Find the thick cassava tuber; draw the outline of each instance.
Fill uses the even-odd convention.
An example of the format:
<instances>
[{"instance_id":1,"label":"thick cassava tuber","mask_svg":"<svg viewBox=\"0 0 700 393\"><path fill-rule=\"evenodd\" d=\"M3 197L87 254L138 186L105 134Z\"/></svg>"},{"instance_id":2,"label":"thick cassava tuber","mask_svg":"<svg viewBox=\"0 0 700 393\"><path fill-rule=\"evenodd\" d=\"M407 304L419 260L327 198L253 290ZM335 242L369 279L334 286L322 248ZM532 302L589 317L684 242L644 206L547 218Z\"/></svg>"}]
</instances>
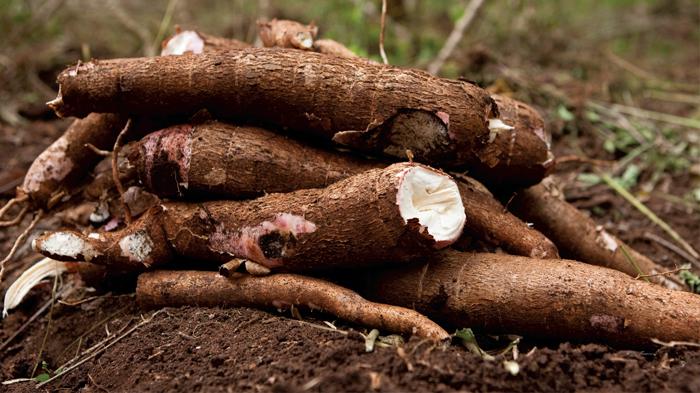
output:
<instances>
[{"instance_id":1,"label":"thick cassava tuber","mask_svg":"<svg viewBox=\"0 0 700 393\"><path fill-rule=\"evenodd\" d=\"M514 189L512 182L503 184L502 179L506 179L512 176L512 171L517 170L521 178L515 185L525 185L536 184L545 177L547 173L554 165L554 157L550 149L550 135L546 132L543 119L533 108L519 101L500 95L491 95L498 106L499 118L489 120L489 141L482 154L483 158L470 171L471 176L483 179L493 189Z\"/></svg>"},{"instance_id":2,"label":"thick cassava tuber","mask_svg":"<svg viewBox=\"0 0 700 393\"><path fill-rule=\"evenodd\" d=\"M592 219L564 200L563 195L550 180L518 192L508 205L509 209L522 219L534 224L534 228L542 232L556 244L564 257L617 270L634 277L653 275L647 279L673 289L679 289L683 286L673 278L657 274L665 270L653 261L636 251L595 223Z\"/></svg>"},{"instance_id":3,"label":"thick cassava tuber","mask_svg":"<svg viewBox=\"0 0 700 393\"><path fill-rule=\"evenodd\" d=\"M92 111L159 114L190 113L206 108L216 117L230 117L271 124L284 129L338 142L352 148L402 159L409 149L418 161L442 167L472 167L484 178L489 176L489 168L496 168L497 181L516 187L533 184L539 176L528 173L534 167L548 167L547 143L543 138L533 150L511 154L511 143L503 145L495 135L512 126L500 121L496 104L484 90L466 82L438 78L421 71L369 63L365 60L342 58L295 50L273 49L246 49L183 56L95 61L69 68L59 76L60 94L50 105L58 114L82 116ZM517 141L533 130L508 133L515 139L514 146L532 146ZM499 165L502 161L510 169L505 171Z\"/></svg>"},{"instance_id":4,"label":"thick cassava tuber","mask_svg":"<svg viewBox=\"0 0 700 393\"><path fill-rule=\"evenodd\" d=\"M366 287L359 292L371 300L415 309L431 318L459 327L467 326L493 333L509 333L546 339L599 341L622 347L650 347L654 338L664 341L700 341L700 296L691 293L671 290L632 278L614 270L567 260L534 259L507 255L462 253L454 251L444 251L431 258L429 263L393 269L374 270L371 275L362 275Z\"/></svg>"},{"instance_id":5,"label":"thick cassava tuber","mask_svg":"<svg viewBox=\"0 0 700 393\"><path fill-rule=\"evenodd\" d=\"M67 192L86 176L89 168L99 161L101 157L86 145L91 144L100 149L111 149L117 136L126 123L126 119L119 115L93 113L82 119L75 120L65 133L36 158L29 169L22 185L18 190L18 197L27 196L31 204L39 208L50 208L50 202L55 202L54 197L63 191Z\"/></svg>"},{"instance_id":6,"label":"thick cassava tuber","mask_svg":"<svg viewBox=\"0 0 700 393\"><path fill-rule=\"evenodd\" d=\"M137 300L142 307L151 308L181 306L185 305L214 307L223 306L245 306L250 307L286 309L293 306L328 312L347 321L388 332L411 335L439 340L449 339L449 334L439 326L424 316L410 309L367 301L353 291L320 279L290 274L276 274L265 277L239 276L235 277L224 277L215 272L197 271L156 271L139 275L136 293Z\"/></svg>"},{"instance_id":7,"label":"thick cassava tuber","mask_svg":"<svg viewBox=\"0 0 700 393\"><path fill-rule=\"evenodd\" d=\"M227 201L192 203L165 203L153 209L121 231L86 235L70 231L51 232L36 239L33 247L44 255L58 260L85 261L127 269L141 269L169 262L176 256L215 262L225 262L233 258L245 258L273 270L298 271L336 267L360 267L388 261L404 262L425 256L435 249L449 246L460 236L465 220L464 210L456 184L450 177L436 170L416 164L400 163L387 168L370 170L341 181L323 189L301 190L285 194L272 194L250 201Z\"/></svg>"},{"instance_id":8,"label":"thick cassava tuber","mask_svg":"<svg viewBox=\"0 0 700 393\"><path fill-rule=\"evenodd\" d=\"M286 192L303 189L324 187L343 179L370 169L383 167L387 164L363 160L346 154L336 153L312 147L257 127L235 126L217 122L208 122L203 124L193 125L187 124L170 127L148 135L134 146L130 146L129 163L138 169L140 180L148 190L167 197L186 196L217 197L227 199L242 199L260 196L265 193Z\"/></svg>"}]
</instances>

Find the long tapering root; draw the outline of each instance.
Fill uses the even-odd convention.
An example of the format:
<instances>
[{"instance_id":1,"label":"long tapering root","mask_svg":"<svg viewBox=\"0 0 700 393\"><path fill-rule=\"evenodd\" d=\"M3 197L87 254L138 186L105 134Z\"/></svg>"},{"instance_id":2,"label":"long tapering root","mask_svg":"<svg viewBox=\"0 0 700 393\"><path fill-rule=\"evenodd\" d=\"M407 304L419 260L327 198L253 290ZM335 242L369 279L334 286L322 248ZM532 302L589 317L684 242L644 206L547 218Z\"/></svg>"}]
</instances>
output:
<instances>
[{"instance_id":1,"label":"long tapering root","mask_svg":"<svg viewBox=\"0 0 700 393\"><path fill-rule=\"evenodd\" d=\"M633 277L643 276L652 281L672 289L682 289L682 284L672 276L656 275L666 270L647 257L636 251L595 223L592 219L564 200L562 194L551 181L547 181L520 192L508 203L508 208L523 220L534 224L534 228L540 231L556 244L563 257L574 259L583 262L603 266L623 272Z\"/></svg>"},{"instance_id":2,"label":"long tapering root","mask_svg":"<svg viewBox=\"0 0 700 393\"><path fill-rule=\"evenodd\" d=\"M437 255L427 264L398 269L386 269L358 278L350 287L359 289L364 281L366 289L358 291L371 300L407 307L412 307L433 319L461 327L467 326L495 333L509 333L548 339L597 341L624 347L650 347L654 338L666 341L700 341L700 296L687 292L670 290L657 285L635 279L615 270L568 260L537 259L498 254L478 254L447 251Z\"/></svg>"},{"instance_id":3,"label":"long tapering root","mask_svg":"<svg viewBox=\"0 0 700 393\"><path fill-rule=\"evenodd\" d=\"M400 307L371 302L363 298L353 291L320 279L290 274L279 274L263 277L246 276L231 278L224 277L215 272L195 271L156 271L139 275L136 292L138 301L141 306L149 308L190 305L205 306L241 306L284 309L292 306L324 311L351 322L385 331L407 335L414 334L418 336L438 340L445 340L449 338L449 334L437 324L415 311Z\"/></svg>"}]
</instances>

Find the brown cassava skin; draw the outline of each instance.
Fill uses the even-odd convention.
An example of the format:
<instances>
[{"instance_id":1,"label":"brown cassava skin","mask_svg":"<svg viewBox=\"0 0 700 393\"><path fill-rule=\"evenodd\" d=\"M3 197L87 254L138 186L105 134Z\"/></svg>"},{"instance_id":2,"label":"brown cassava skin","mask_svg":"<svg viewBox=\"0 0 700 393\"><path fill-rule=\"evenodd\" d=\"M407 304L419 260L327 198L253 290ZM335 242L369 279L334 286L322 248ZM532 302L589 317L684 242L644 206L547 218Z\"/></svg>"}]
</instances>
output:
<instances>
[{"instance_id":1,"label":"brown cassava skin","mask_svg":"<svg viewBox=\"0 0 700 393\"><path fill-rule=\"evenodd\" d=\"M484 150L483 159L475 166L471 168L470 175L481 179L493 189L515 189L521 186L536 184L548 174L554 167L554 157L550 149L550 136L546 131L544 121L538 112L524 103L505 96L495 94L491 96L497 105L501 120L514 129L497 132L492 142L488 144ZM508 183L504 184L502 180L512 177L511 173L515 168L522 177L514 184Z\"/></svg>"},{"instance_id":2,"label":"brown cassava skin","mask_svg":"<svg viewBox=\"0 0 700 393\"><path fill-rule=\"evenodd\" d=\"M652 337L664 341L700 341L700 296L691 293L671 290L633 278L617 271L569 260L536 259L499 254L473 254L447 250L435 255L428 264L420 264L409 267L376 270L359 280L366 280L361 294L372 300L404 307L411 307L433 319L459 327L467 326L494 333L506 333L546 339L597 341L620 347L650 347Z\"/></svg>"},{"instance_id":3,"label":"brown cassava skin","mask_svg":"<svg viewBox=\"0 0 700 393\"><path fill-rule=\"evenodd\" d=\"M106 113L93 113L82 119L75 120L62 136L53 143L35 159L28 171L22 185L18 190L18 196L27 195L32 205L38 208L47 209L52 197L63 190L67 191L85 177L91 167L100 160L100 156L85 145L89 143L100 149L111 149L117 136L126 123L126 119L119 115Z\"/></svg>"},{"instance_id":4,"label":"brown cassava skin","mask_svg":"<svg viewBox=\"0 0 700 393\"><path fill-rule=\"evenodd\" d=\"M76 232L50 232L37 238L33 245L37 251L54 259L68 261L86 261L122 269L140 270L170 262L175 255L219 264L236 257L254 261L270 269L284 271L301 271L339 267L360 267L388 261L405 262L425 256L437 248L446 247L457 239L436 242L415 218L404 222L397 205L397 189L405 172L418 164L400 163L387 168L370 170L338 182L324 189L301 190L285 194L270 194L251 201L220 201L196 203L175 202L165 203L150 210L135 222L121 231L102 233L95 239ZM70 236L83 244L79 252L62 253L48 248L54 235Z\"/></svg>"},{"instance_id":5,"label":"brown cassava skin","mask_svg":"<svg viewBox=\"0 0 700 393\"><path fill-rule=\"evenodd\" d=\"M517 216L523 220L534 224L534 228L545 234L556 244L563 257L569 258L592 264L603 266L623 272L631 276L646 275L660 273L666 270L647 257L639 253L614 236L609 234L589 217L575 207L564 200L563 196L553 183L548 182L543 183L518 192L508 205L509 209ZM647 279L673 289L681 289L681 285L671 277L654 276ZM623 248L633 260L634 265L623 252Z\"/></svg>"},{"instance_id":6,"label":"brown cassava skin","mask_svg":"<svg viewBox=\"0 0 700 393\"><path fill-rule=\"evenodd\" d=\"M312 24L306 25L290 20L284 20L272 19L271 21L263 22L258 22L259 37L265 47L293 48L296 49L309 50L313 48L313 41L316 37L318 32L318 27Z\"/></svg>"},{"instance_id":7,"label":"brown cassava skin","mask_svg":"<svg viewBox=\"0 0 700 393\"><path fill-rule=\"evenodd\" d=\"M286 192L302 189L325 187L340 180L367 170L387 166L382 163L359 159L346 154L336 153L309 146L272 132L256 127L230 125L218 122L209 122L197 125L186 124L170 127L148 135L141 140L129 156L129 162L138 169L140 180L148 190L166 197L199 196L241 199L256 197L265 193Z\"/></svg>"},{"instance_id":8,"label":"brown cassava skin","mask_svg":"<svg viewBox=\"0 0 700 393\"><path fill-rule=\"evenodd\" d=\"M461 177L457 182L467 218L463 236L454 246L460 250L469 243L469 237L478 238L503 249L512 254L538 258L559 258L558 250L554 243L541 233L532 228L509 212L483 186L472 179Z\"/></svg>"},{"instance_id":9,"label":"brown cassava skin","mask_svg":"<svg viewBox=\"0 0 700 393\"><path fill-rule=\"evenodd\" d=\"M138 304L145 308L155 308L181 306L185 305L215 307L228 306L287 309L292 306L327 312L347 321L389 332L440 340L447 340L450 336L445 330L424 316L410 309L383 304L369 302L353 291L320 279L290 274L276 274L264 277L245 276L228 278L214 272L198 271L156 271L142 274L138 278L136 293Z\"/></svg>"},{"instance_id":10,"label":"brown cassava skin","mask_svg":"<svg viewBox=\"0 0 700 393\"><path fill-rule=\"evenodd\" d=\"M488 118L497 117L497 107L485 90L465 82L438 78L422 71L369 63L363 60L342 58L295 50L256 48L196 55L98 61L81 64L65 71L58 77L62 92L50 105L61 115L83 115L91 111L120 111L132 113L191 113L206 107L215 117L236 117L270 124L296 132L338 142L354 148L402 159L410 148L417 161L443 167L485 167L493 167L493 160L500 160L504 153L489 148ZM524 163L511 159L508 172L498 171L502 183L517 186L532 183L536 177L524 173L540 158L538 148L534 157ZM485 169L479 172L486 177L489 171ZM543 141L541 149L547 150Z\"/></svg>"}]
</instances>

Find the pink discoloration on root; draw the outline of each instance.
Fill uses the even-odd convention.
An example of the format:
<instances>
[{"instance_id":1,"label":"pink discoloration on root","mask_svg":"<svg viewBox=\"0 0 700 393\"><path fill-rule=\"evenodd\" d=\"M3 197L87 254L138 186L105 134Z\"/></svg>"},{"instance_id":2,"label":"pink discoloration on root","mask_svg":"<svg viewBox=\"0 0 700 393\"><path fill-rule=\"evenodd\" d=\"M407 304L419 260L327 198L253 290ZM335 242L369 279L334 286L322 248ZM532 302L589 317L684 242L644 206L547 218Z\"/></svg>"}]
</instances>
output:
<instances>
[{"instance_id":1,"label":"pink discoloration on root","mask_svg":"<svg viewBox=\"0 0 700 393\"><path fill-rule=\"evenodd\" d=\"M177 170L183 185L186 189L188 183L189 173L192 151L192 134L194 127L187 125L180 125L167 128L150 134L143 139L143 153L145 157L145 167L146 181L149 188L153 189L153 183L152 174L155 161L159 159L164 159L177 166ZM165 157L160 158L164 153Z\"/></svg>"},{"instance_id":2,"label":"pink discoloration on root","mask_svg":"<svg viewBox=\"0 0 700 393\"><path fill-rule=\"evenodd\" d=\"M299 235L316 231L316 225L300 216L287 213L278 213L272 221L264 221L255 227L245 227L231 234L222 224L218 225L210 238L210 248L215 251L237 257L245 258L269 268L273 268L281 266L282 257L289 256L290 248L296 242Z\"/></svg>"},{"instance_id":3,"label":"pink discoloration on root","mask_svg":"<svg viewBox=\"0 0 700 393\"><path fill-rule=\"evenodd\" d=\"M26 175L22 188L27 193L31 193L38 192L43 184L48 180L53 180L60 182L69 174L73 167L73 161L65 155L69 145L67 140L62 137L57 140L35 160Z\"/></svg>"},{"instance_id":4,"label":"pink discoloration on root","mask_svg":"<svg viewBox=\"0 0 700 393\"><path fill-rule=\"evenodd\" d=\"M449 128L449 119L450 117L448 113L440 111L438 111L437 113L436 111L436 116L440 118L447 128L448 126Z\"/></svg>"}]
</instances>

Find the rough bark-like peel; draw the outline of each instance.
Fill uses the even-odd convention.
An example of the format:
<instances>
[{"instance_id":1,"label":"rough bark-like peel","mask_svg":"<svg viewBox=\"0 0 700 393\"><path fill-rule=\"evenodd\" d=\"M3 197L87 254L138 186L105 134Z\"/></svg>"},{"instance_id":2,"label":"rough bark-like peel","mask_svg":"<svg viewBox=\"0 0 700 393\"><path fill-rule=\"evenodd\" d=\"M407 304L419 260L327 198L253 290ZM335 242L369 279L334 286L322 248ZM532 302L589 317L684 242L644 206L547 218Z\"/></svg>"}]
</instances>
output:
<instances>
[{"instance_id":1,"label":"rough bark-like peel","mask_svg":"<svg viewBox=\"0 0 700 393\"><path fill-rule=\"evenodd\" d=\"M361 293L371 300L407 307L412 307L431 318L460 327L467 326L493 333L507 333L546 339L598 341L621 347L652 347L652 337L664 341L700 341L700 295L671 290L633 278L614 270L568 260L535 259L498 254L476 254L445 251L433 257L428 264L374 271L363 278L367 286Z\"/></svg>"}]
</instances>

